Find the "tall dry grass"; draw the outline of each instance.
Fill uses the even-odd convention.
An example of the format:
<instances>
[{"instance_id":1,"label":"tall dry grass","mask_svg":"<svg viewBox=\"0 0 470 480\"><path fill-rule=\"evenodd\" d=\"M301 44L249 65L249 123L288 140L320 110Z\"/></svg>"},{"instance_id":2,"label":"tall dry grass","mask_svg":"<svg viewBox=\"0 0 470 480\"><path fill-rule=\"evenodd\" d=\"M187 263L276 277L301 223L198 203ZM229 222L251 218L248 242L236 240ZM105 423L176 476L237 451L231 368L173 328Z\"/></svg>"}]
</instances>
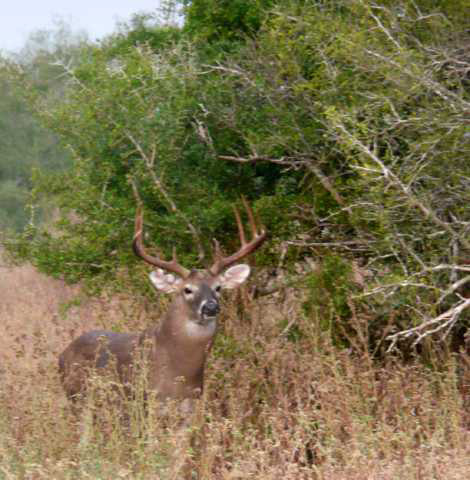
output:
<instances>
[{"instance_id":1,"label":"tall dry grass","mask_svg":"<svg viewBox=\"0 0 470 480\"><path fill-rule=\"evenodd\" d=\"M122 411L109 406L95 410L93 394L79 417L72 412L63 395L58 378L56 364L57 355L73 337L90 328L143 329L156 320L162 307L157 300L154 307L125 298L105 298L76 302L80 290L40 275L30 267L0 268L0 319L2 331L0 342L0 479L77 479L161 479L325 479L372 480L419 479L469 480L470 476L470 436L468 430L468 398L465 404L463 382L468 382L468 371L461 357L451 357L433 370L413 361L406 364L391 360L383 365L374 364L366 353L360 354L334 347L326 333L320 333L318 317L304 318L294 294L286 300L249 301L236 294L226 299L221 328L206 371L206 389L190 428L181 429L178 425L178 413L170 404L170 415L161 415L157 405L152 404L145 415L138 402L129 401L130 422L121 421ZM88 412L98 411L99 420L94 422Z\"/></svg>"}]
</instances>

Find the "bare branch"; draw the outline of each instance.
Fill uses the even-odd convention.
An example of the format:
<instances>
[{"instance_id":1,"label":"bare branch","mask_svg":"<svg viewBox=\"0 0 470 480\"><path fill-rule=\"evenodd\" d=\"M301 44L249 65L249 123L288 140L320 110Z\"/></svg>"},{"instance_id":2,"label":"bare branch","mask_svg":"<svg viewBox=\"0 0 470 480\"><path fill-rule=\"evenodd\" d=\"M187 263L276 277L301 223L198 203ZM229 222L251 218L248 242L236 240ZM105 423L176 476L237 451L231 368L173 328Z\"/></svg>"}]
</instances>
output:
<instances>
[{"instance_id":1,"label":"bare branch","mask_svg":"<svg viewBox=\"0 0 470 480\"><path fill-rule=\"evenodd\" d=\"M429 219L435 224L444 229L454 239L458 240L465 247L470 250L470 241L458 234L448 223L441 220L433 210L415 195L409 186L405 185L397 175L389 168L385 164L374 152L359 140L341 123L336 121L334 126L346 136L349 141L377 165L380 167L385 180L399 188L410 203L418 208L425 218Z\"/></svg>"},{"instance_id":2,"label":"bare branch","mask_svg":"<svg viewBox=\"0 0 470 480\"><path fill-rule=\"evenodd\" d=\"M395 40L389 31L384 26L380 20L372 11L370 8L369 13L375 21L380 29L399 51L401 48L397 41ZM377 7L373 5L373 8L377 8Z\"/></svg>"},{"instance_id":3,"label":"bare branch","mask_svg":"<svg viewBox=\"0 0 470 480\"><path fill-rule=\"evenodd\" d=\"M379 293L383 293L389 289L395 289L405 287L413 287L429 289L435 289L436 287L428 285L423 283L414 282L407 280L400 282L390 283L392 284L381 285L367 292L362 293L358 295L353 296L352 298L362 298L375 295Z\"/></svg>"},{"instance_id":4,"label":"bare branch","mask_svg":"<svg viewBox=\"0 0 470 480\"><path fill-rule=\"evenodd\" d=\"M178 209L175 203L159 178L156 173L154 167L156 152L155 146L153 147L150 155L147 155L140 143L135 140L131 133L126 132L126 135L135 147L146 164L147 170L153 181L155 186L166 202L171 212L179 216L186 224L195 241L198 251L198 258L200 262L205 257L205 253L199 232L182 211ZM134 183L132 188L135 188Z\"/></svg>"},{"instance_id":5,"label":"bare branch","mask_svg":"<svg viewBox=\"0 0 470 480\"><path fill-rule=\"evenodd\" d=\"M325 247L332 248L336 247L343 248L347 250L359 251L368 250L370 243L366 241L360 240L343 241L329 242L310 242L294 240L284 242L286 243L284 244L299 247ZM357 246L357 248L352 248L353 246Z\"/></svg>"},{"instance_id":6,"label":"bare branch","mask_svg":"<svg viewBox=\"0 0 470 480\"><path fill-rule=\"evenodd\" d=\"M419 272L418 274L422 274L422 273L430 271L451 270L455 270L459 271L470 272L470 266L454 265L444 264L440 264L432 267L426 267L426 268L423 272Z\"/></svg>"},{"instance_id":7,"label":"bare branch","mask_svg":"<svg viewBox=\"0 0 470 480\"><path fill-rule=\"evenodd\" d=\"M263 161L291 167L295 168L304 167L316 176L322 185L333 197L340 206L345 206L345 201L339 193L333 186L330 180L318 167L314 165L311 158L304 158L296 156L283 156L279 158L266 157L262 156L254 155L247 157L243 157L224 155L219 155L220 159L241 163L253 163ZM349 208L345 207L348 212L350 213Z\"/></svg>"},{"instance_id":8,"label":"bare branch","mask_svg":"<svg viewBox=\"0 0 470 480\"><path fill-rule=\"evenodd\" d=\"M387 340L391 341L391 344L387 350L388 353L393 350L398 340L404 338L416 336L412 346L415 346L428 336L443 330L454 325L462 312L470 306L470 298L467 298L450 308L440 315L432 319L428 320L417 326L409 329L398 332L392 335L387 336Z\"/></svg>"},{"instance_id":9,"label":"bare branch","mask_svg":"<svg viewBox=\"0 0 470 480\"><path fill-rule=\"evenodd\" d=\"M255 155L247 157L243 157L226 155L218 155L218 158L235 162L240 163L254 163L263 161L292 167L293 166L304 166L306 162L303 160L299 160L295 157L283 156L279 158L275 158Z\"/></svg>"},{"instance_id":10,"label":"bare branch","mask_svg":"<svg viewBox=\"0 0 470 480\"><path fill-rule=\"evenodd\" d=\"M345 210L351 215L351 209L344 205L347 204L339 193L333 186L329 178L317 167L311 163L307 163L307 167L317 178L325 189L332 195L335 200L340 206L345 207Z\"/></svg>"},{"instance_id":11,"label":"bare branch","mask_svg":"<svg viewBox=\"0 0 470 480\"><path fill-rule=\"evenodd\" d=\"M468 275L454 282L451 286L446 289L438 300L437 302L438 306L445 298L453 293L467 283L470 282L470 275Z\"/></svg>"}]
</instances>

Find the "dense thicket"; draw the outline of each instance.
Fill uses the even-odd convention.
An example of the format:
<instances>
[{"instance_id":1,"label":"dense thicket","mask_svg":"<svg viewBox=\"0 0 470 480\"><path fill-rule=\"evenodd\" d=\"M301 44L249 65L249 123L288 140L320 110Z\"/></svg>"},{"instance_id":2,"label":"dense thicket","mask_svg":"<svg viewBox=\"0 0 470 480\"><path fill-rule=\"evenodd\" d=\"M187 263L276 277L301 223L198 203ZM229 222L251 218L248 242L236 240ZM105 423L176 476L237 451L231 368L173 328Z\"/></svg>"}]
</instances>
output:
<instances>
[{"instance_id":1,"label":"dense thicket","mask_svg":"<svg viewBox=\"0 0 470 480\"><path fill-rule=\"evenodd\" d=\"M305 289L305 314L319 309L338 343L355 338L349 320L352 316L363 318L372 345L378 346L387 335L392 342L405 337L418 342L433 332L444 334L458 323L465 330L468 320L470 188L469 133L466 117L470 103L468 32L465 28L465 2L353 2L195 1L186 2L186 23L182 29L138 24L101 44L83 49L77 68L63 68L69 83L61 102L43 102L40 94L30 95L42 122L74 151L74 168L56 175L37 175L34 198L53 197L61 212L53 231L32 225L11 247L17 254L33 261L41 270L73 280L87 280L91 286L126 285L136 263L129 248L137 196L144 203L148 236L167 255L175 245L183 260L194 264L201 250L208 250L215 235L228 250L235 240L231 204L243 195L250 199L270 234L269 246L258 257L259 264L284 273L281 280Z\"/></svg>"}]
</instances>

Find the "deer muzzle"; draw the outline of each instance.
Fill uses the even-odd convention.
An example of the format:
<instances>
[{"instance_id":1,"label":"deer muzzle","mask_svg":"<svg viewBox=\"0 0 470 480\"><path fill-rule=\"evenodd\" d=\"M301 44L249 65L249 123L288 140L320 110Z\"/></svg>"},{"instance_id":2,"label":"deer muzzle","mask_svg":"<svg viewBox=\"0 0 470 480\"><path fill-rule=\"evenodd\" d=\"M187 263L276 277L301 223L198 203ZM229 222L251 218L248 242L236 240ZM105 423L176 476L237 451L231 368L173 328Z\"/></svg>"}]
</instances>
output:
<instances>
[{"instance_id":1,"label":"deer muzzle","mask_svg":"<svg viewBox=\"0 0 470 480\"><path fill-rule=\"evenodd\" d=\"M209 318L214 317L219 313L220 309L219 303L215 300L208 300L203 306L201 312L203 317L205 318Z\"/></svg>"}]
</instances>

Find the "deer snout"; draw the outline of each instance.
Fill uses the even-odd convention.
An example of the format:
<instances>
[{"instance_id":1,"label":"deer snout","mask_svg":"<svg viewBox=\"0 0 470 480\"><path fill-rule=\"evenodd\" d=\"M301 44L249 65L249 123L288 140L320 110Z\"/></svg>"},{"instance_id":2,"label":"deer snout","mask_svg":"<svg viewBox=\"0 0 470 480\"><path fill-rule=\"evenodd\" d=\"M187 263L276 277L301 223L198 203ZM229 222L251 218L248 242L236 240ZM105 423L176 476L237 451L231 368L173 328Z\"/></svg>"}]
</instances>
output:
<instances>
[{"instance_id":1,"label":"deer snout","mask_svg":"<svg viewBox=\"0 0 470 480\"><path fill-rule=\"evenodd\" d=\"M214 317L219 313L220 309L219 303L215 300L208 300L203 306L201 312L203 316L208 317Z\"/></svg>"}]
</instances>

